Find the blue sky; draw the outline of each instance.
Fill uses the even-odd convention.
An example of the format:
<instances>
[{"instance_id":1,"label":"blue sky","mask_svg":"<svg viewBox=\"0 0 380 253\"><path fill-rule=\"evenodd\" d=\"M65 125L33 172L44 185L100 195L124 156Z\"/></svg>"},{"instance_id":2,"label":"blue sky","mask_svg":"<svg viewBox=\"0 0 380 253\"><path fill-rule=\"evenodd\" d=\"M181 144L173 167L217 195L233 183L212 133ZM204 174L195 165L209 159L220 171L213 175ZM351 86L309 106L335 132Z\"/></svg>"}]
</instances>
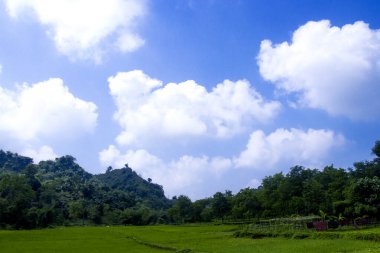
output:
<instances>
[{"instance_id":1,"label":"blue sky","mask_svg":"<svg viewBox=\"0 0 380 253\"><path fill-rule=\"evenodd\" d=\"M218 191L231 190L235 192L244 187L257 187L263 177L281 171L285 173L292 165L303 165L318 168L332 164L346 168L356 161L371 159L370 149L380 137L380 88L380 4L376 1L275 1L127 0L80 0L76 1L56 0L1 0L0 6L0 148L33 157L37 161L67 154L72 154L87 171L100 174L110 165L117 169L127 163L141 175L163 185L168 196L185 194L194 199L209 196Z\"/></svg>"}]
</instances>

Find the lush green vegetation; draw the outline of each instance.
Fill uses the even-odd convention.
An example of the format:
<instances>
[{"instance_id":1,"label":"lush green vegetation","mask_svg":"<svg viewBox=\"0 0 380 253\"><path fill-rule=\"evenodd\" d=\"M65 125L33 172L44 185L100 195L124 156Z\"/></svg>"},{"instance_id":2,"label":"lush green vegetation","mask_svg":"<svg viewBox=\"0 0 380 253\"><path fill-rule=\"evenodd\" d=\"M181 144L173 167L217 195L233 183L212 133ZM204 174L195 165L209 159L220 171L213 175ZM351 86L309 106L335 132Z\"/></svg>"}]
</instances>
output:
<instances>
[{"instance_id":1,"label":"lush green vegetation","mask_svg":"<svg viewBox=\"0 0 380 253\"><path fill-rule=\"evenodd\" d=\"M324 232L308 229L304 227L295 228L291 226L283 226L263 227L259 227L253 224L251 224L242 227L237 231L233 234L237 237L242 237L255 239L266 238L280 238L303 239L341 239L362 240L375 241L380 242L380 228L373 226L364 226L359 229L351 227L343 227L339 229L335 229L323 231Z\"/></svg>"},{"instance_id":2,"label":"lush green vegetation","mask_svg":"<svg viewBox=\"0 0 380 253\"><path fill-rule=\"evenodd\" d=\"M322 221L328 219L332 222L344 224L364 216L367 220L380 218L380 143L378 140L372 150L375 157L372 161L357 162L352 169L336 168L332 165L326 167L322 170L313 169L295 166L286 174L280 173L264 178L260 187L256 189L246 188L234 195L228 191L224 193L219 192L210 198L198 200L193 203L185 195L174 199L173 207L169 211L169 216L179 223L183 222L210 221L216 218L222 221L242 220L247 219L252 221L265 218L292 217L318 215Z\"/></svg>"},{"instance_id":3,"label":"lush green vegetation","mask_svg":"<svg viewBox=\"0 0 380 253\"><path fill-rule=\"evenodd\" d=\"M52 229L11 231L0 231L0 240L1 252L5 253L22 252L34 253L47 252L70 252L74 253L97 252L196 252L240 253L251 252L265 253L278 252L284 253L289 252L295 253L300 252L318 253L323 252L380 252L380 242L346 239L303 239L267 238L256 240L244 238L237 238L232 235L237 227L231 226L144 226L136 227L132 226L116 227L68 227Z\"/></svg>"},{"instance_id":4,"label":"lush green vegetation","mask_svg":"<svg viewBox=\"0 0 380 253\"><path fill-rule=\"evenodd\" d=\"M75 162L75 158L68 156L58 158L54 161L43 161L38 164L33 164L32 159L8 152L0 151L0 227L11 228L29 228L76 224L122 224L126 223L139 224L146 224L162 222L167 222L165 211L170 205L170 201L165 196L161 186L144 180L140 177L126 165L124 168L116 170L109 168L105 174L94 176L88 173Z\"/></svg>"},{"instance_id":5,"label":"lush green vegetation","mask_svg":"<svg viewBox=\"0 0 380 253\"><path fill-rule=\"evenodd\" d=\"M103 224L130 224L137 225L205 222L218 221L222 223L245 221L251 222L264 219L280 217L293 217L317 215L319 220L329 220L329 227L336 227L365 217L365 221L380 220L380 144L378 140L372 150L375 156L374 160L355 163L352 169L335 168L332 164L320 170L295 166L286 174L280 173L264 178L261 186L256 189L246 188L235 194L229 191L215 193L212 197L192 202L187 196L181 195L170 200L165 197L162 186L152 183L151 179L145 180L140 177L127 165L121 169L108 168L105 174L91 175L78 165L73 157L66 156L50 161L44 161L34 165L32 159L8 152L0 151L0 228L31 228L66 225Z\"/></svg>"}]
</instances>

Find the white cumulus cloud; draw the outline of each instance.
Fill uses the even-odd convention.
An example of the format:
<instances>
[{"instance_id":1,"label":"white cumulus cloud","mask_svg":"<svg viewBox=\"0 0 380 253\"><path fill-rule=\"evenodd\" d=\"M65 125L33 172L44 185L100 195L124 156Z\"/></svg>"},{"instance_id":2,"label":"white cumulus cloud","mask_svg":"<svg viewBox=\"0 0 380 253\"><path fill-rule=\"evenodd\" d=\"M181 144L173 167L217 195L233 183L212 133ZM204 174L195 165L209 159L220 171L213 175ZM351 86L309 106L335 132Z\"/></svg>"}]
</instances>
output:
<instances>
[{"instance_id":1,"label":"white cumulus cloud","mask_svg":"<svg viewBox=\"0 0 380 253\"><path fill-rule=\"evenodd\" d=\"M242 167L258 171L269 170L267 171L286 169L294 165L317 166L321 166L323 161L333 149L343 144L345 140L343 136L330 130L318 129L320 130L310 129L306 131L293 128L289 130L281 128L267 135L261 130L255 131L252 133L244 151L241 152L239 156L234 159L235 166L239 168Z\"/></svg>"},{"instance_id":2,"label":"white cumulus cloud","mask_svg":"<svg viewBox=\"0 0 380 253\"><path fill-rule=\"evenodd\" d=\"M51 147L45 145L37 149L35 149L30 147L25 149L21 152L22 155L33 158L34 163L39 163L40 161L53 160L58 157L55 153Z\"/></svg>"},{"instance_id":3,"label":"white cumulus cloud","mask_svg":"<svg viewBox=\"0 0 380 253\"><path fill-rule=\"evenodd\" d=\"M377 119L380 115L380 71L380 30L371 29L367 24L361 21L339 27L332 26L326 19L318 22L309 22L297 29L294 33L290 43L286 42L274 45L268 40L262 41L258 61L261 75L267 80L273 82L279 90L297 94L298 98L297 102L299 106L322 109L334 116L344 116L357 120Z\"/></svg>"},{"instance_id":4,"label":"white cumulus cloud","mask_svg":"<svg viewBox=\"0 0 380 253\"><path fill-rule=\"evenodd\" d=\"M153 138L166 138L183 136L210 136L220 138L230 137L242 131L247 125L264 123L274 119L281 107L280 103L273 101L266 101L245 79L234 82L227 80L214 87L211 91L191 80L180 83L171 83L163 85L162 81L151 78L139 70L123 72L109 78L109 84L110 92L116 102L117 110L114 116L124 131L116 138L119 144L129 145L138 142L149 141Z\"/></svg>"},{"instance_id":5,"label":"white cumulus cloud","mask_svg":"<svg viewBox=\"0 0 380 253\"><path fill-rule=\"evenodd\" d=\"M49 80L31 85L25 84L21 85L15 90L10 90L0 87L0 136L4 139L8 139L27 142L31 142L37 140L53 138L67 138L84 133L92 132L96 126L97 116L97 106L93 103L82 100L74 96L64 84L61 79L55 78Z\"/></svg>"},{"instance_id":6,"label":"white cumulus cloud","mask_svg":"<svg viewBox=\"0 0 380 253\"><path fill-rule=\"evenodd\" d=\"M261 186L261 180L254 178L250 180L247 186L247 187L252 188L259 188L257 187Z\"/></svg>"},{"instance_id":7,"label":"white cumulus cloud","mask_svg":"<svg viewBox=\"0 0 380 253\"><path fill-rule=\"evenodd\" d=\"M17 17L27 11L31 11L41 24L47 27L49 36L53 39L59 52L70 57L72 59L91 59L100 62L102 58L104 51L109 50L111 46L116 46L115 49L125 52L133 51L143 45L145 41L134 31L138 22L147 12L147 5L145 0L37 0L6 0L7 9L10 16Z\"/></svg>"},{"instance_id":8,"label":"white cumulus cloud","mask_svg":"<svg viewBox=\"0 0 380 253\"><path fill-rule=\"evenodd\" d=\"M222 191L230 187L240 188L244 186L255 187L260 186L260 180L254 177L266 175L270 172L286 170L295 165L302 165L320 168L326 164L326 160L334 148L339 148L345 141L345 137L330 130L318 129L320 130L310 129L306 131L298 129L278 129L266 136L261 130L252 133L244 150L234 158L218 156L214 157L183 155L176 159L165 161L143 149L124 149L111 145L99 153L99 160L104 167L111 165L115 168L122 168L126 164L145 178L152 178L154 182L164 186L165 193L169 196L185 194L195 199L208 196L217 191Z\"/></svg>"}]
</instances>

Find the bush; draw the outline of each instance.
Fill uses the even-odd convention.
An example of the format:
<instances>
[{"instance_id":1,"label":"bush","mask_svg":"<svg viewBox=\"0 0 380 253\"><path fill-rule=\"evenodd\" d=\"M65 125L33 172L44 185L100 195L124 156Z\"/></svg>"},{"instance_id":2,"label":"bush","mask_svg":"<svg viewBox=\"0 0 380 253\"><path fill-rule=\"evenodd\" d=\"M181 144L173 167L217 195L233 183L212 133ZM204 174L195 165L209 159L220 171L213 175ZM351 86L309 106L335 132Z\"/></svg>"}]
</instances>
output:
<instances>
[{"instance_id":1,"label":"bush","mask_svg":"<svg viewBox=\"0 0 380 253\"><path fill-rule=\"evenodd\" d=\"M357 232L359 233L348 234L348 237L350 237L350 239L370 240L371 241L380 241L380 234L376 233L371 233L361 232Z\"/></svg>"},{"instance_id":2,"label":"bush","mask_svg":"<svg viewBox=\"0 0 380 253\"><path fill-rule=\"evenodd\" d=\"M342 233L336 232L337 233L324 232L321 232L317 233L313 233L312 238L315 239L338 239L342 237Z\"/></svg>"},{"instance_id":3,"label":"bush","mask_svg":"<svg viewBox=\"0 0 380 253\"><path fill-rule=\"evenodd\" d=\"M303 239L308 238L310 237L310 233L303 233L297 232L299 233L294 233L292 237L294 239Z\"/></svg>"},{"instance_id":4,"label":"bush","mask_svg":"<svg viewBox=\"0 0 380 253\"><path fill-rule=\"evenodd\" d=\"M339 227L340 223L338 221L334 220L330 220L329 222L328 220L328 228L330 228L335 229Z\"/></svg>"}]
</instances>

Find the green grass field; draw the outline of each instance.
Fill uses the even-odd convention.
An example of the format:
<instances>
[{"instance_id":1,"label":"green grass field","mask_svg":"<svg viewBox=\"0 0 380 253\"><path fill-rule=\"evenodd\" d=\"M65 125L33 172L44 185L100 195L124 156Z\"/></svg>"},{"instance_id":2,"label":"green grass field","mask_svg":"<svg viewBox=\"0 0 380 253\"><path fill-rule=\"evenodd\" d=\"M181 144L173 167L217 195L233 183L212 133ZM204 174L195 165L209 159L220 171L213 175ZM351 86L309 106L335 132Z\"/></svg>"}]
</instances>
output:
<instances>
[{"instance_id":1,"label":"green grass field","mask_svg":"<svg viewBox=\"0 0 380 253\"><path fill-rule=\"evenodd\" d=\"M333 252L380 252L380 242L365 240L339 239L330 240L326 239L302 239L268 238L260 239L238 238L233 237L234 226L157 226L135 227L131 226L123 227L70 227L40 230L22 231L0 231L0 253L18 252L39 253L44 252L63 253L110 252L114 253L121 252L223 252L229 253L262 252L268 253L275 252L287 253L308 252L324 253ZM380 233L380 229L373 229L369 231L365 232Z\"/></svg>"}]
</instances>

